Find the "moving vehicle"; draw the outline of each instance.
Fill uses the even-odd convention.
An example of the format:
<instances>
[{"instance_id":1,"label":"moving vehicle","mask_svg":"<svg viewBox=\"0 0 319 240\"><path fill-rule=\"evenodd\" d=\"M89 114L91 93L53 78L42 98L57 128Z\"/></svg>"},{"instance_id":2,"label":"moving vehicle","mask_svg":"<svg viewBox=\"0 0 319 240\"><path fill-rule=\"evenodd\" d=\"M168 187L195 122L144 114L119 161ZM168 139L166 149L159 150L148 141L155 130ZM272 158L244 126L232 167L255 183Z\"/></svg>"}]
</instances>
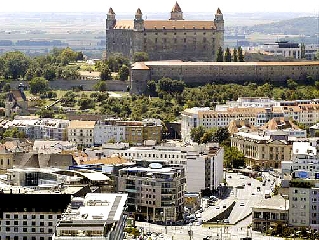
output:
<instances>
[{"instance_id":1,"label":"moving vehicle","mask_svg":"<svg viewBox=\"0 0 319 240\"><path fill-rule=\"evenodd\" d=\"M271 196L271 191L269 190L265 190L265 193L264 194L265 198L270 198Z\"/></svg>"}]
</instances>

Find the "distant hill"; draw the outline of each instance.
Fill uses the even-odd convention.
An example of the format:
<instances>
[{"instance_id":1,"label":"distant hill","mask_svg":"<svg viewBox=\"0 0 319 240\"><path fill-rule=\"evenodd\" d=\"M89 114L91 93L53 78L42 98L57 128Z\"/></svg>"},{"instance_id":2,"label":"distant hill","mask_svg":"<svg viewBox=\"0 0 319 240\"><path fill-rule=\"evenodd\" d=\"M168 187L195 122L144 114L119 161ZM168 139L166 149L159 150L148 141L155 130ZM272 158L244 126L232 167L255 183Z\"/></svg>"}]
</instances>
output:
<instances>
[{"instance_id":1,"label":"distant hill","mask_svg":"<svg viewBox=\"0 0 319 240\"><path fill-rule=\"evenodd\" d=\"M284 20L276 22L265 24L260 24L249 27L246 29L250 32L256 32L266 34L272 34L293 35L298 35L313 36L318 33L318 18L316 17L302 17L300 18L296 18L288 20Z\"/></svg>"}]
</instances>

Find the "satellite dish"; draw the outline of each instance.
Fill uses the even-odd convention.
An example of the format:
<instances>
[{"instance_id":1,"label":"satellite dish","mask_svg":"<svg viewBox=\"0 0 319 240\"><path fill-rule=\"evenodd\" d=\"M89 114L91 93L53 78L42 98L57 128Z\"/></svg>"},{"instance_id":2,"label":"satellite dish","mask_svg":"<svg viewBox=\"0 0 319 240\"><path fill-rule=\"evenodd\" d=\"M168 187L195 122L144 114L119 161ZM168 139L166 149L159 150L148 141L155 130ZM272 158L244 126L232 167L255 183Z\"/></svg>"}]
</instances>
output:
<instances>
[{"instance_id":1,"label":"satellite dish","mask_svg":"<svg viewBox=\"0 0 319 240\"><path fill-rule=\"evenodd\" d=\"M162 165L158 163L152 163L148 166L152 169L161 169L162 167Z\"/></svg>"}]
</instances>

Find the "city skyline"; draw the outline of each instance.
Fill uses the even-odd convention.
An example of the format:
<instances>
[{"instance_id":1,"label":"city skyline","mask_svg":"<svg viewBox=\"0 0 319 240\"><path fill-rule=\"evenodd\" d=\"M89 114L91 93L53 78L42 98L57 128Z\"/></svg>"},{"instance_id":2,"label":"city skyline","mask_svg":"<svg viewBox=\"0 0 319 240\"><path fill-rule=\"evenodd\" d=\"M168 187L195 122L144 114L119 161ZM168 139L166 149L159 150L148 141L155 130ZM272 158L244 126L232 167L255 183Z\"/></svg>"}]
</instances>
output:
<instances>
[{"instance_id":1,"label":"city skyline","mask_svg":"<svg viewBox=\"0 0 319 240\"><path fill-rule=\"evenodd\" d=\"M158 6L154 5L153 1L142 0L130 1L122 1L108 2L100 0L95 0L93 4L83 0L79 0L75 2L59 0L51 1L29 0L30 1L16 0L11 0L13 1L5 2L1 7L0 12L107 12L110 7L112 7L116 13L120 13L131 12L140 7L142 11L146 13L161 12L167 12L171 10L175 2L174 0L162 0ZM215 12L218 7L224 12L302 12L317 13L319 10L319 5L315 6L312 0L305 0L300 4L287 4L283 1L268 0L265 5L256 4L255 0L237 1L233 0L215 1L202 0L196 1L196 4L186 0L179 0L178 2L184 12Z\"/></svg>"}]
</instances>

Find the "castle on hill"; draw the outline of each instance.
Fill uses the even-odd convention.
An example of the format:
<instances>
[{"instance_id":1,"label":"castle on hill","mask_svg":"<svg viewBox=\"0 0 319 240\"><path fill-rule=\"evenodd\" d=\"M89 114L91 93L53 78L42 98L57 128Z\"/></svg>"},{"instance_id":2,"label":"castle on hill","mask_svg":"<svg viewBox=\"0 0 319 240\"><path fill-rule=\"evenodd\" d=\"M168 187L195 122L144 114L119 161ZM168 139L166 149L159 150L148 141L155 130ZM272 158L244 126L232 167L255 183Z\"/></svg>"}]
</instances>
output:
<instances>
[{"instance_id":1,"label":"castle on hill","mask_svg":"<svg viewBox=\"0 0 319 240\"><path fill-rule=\"evenodd\" d=\"M109 9L106 21L106 49L107 55L114 53L121 53L125 56L131 58L137 52L147 52L150 60L173 60L177 59L187 61L215 61L217 52L219 47L223 47L224 41L224 22L223 15L220 9L217 9L214 20L184 20L182 9L176 1L170 15L170 19L166 20L153 20L143 19L142 11L139 7L135 14L135 18L131 20L122 20L116 19L116 15L112 8Z\"/></svg>"}]
</instances>

